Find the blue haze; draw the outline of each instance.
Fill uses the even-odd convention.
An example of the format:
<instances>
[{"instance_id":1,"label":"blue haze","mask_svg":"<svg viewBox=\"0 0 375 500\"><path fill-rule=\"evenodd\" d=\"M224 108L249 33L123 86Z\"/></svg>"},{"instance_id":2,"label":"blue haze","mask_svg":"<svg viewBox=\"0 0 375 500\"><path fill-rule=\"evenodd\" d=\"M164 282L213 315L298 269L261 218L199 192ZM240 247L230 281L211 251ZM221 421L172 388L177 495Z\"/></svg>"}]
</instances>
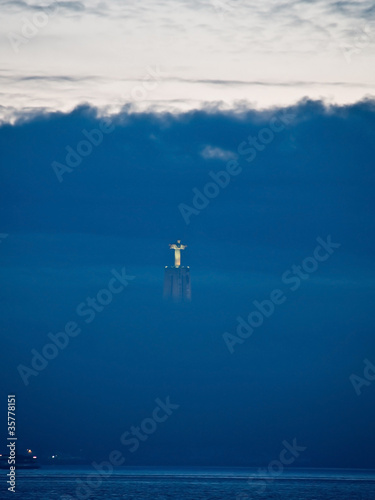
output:
<instances>
[{"instance_id":1,"label":"blue haze","mask_svg":"<svg viewBox=\"0 0 375 500\"><path fill-rule=\"evenodd\" d=\"M65 162L65 146L75 147L83 137L81 130L99 126L95 110L83 106L68 114L40 114L0 128L1 179L0 232L10 235L0 243L2 402L8 392L17 393L17 428L21 446L33 448L43 457L57 450L102 460L114 449L122 449L129 465L182 465L259 466L278 458L284 440L297 439L306 449L293 466L375 468L374 401L375 384L364 387L359 397L348 379L352 372L362 376L365 357L375 363L374 319L375 105L371 100L350 106L325 108L322 103L305 101L288 110L297 116L251 163L239 157L242 172L187 225L177 207L181 203L192 204L192 188L202 189L210 179L209 172L224 170L228 159L208 158L202 153L208 146L236 154L239 143L268 125L272 112L243 111L239 114L212 109L180 115L128 114L126 110L114 118L115 129L60 184L51 166L52 161ZM235 333L237 316L245 317L253 309L252 301L266 299L274 288L286 288L281 281L282 273L312 254L318 237L330 236L341 245L266 321L231 355L222 338L223 332ZM179 307L162 303L163 267L173 262L168 244L179 238L188 245L181 261L191 269L193 302ZM82 326L82 332L25 387L17 370L19 363L30 366L32 348L42 350L49 332L56 333L74 319ZM158 398L168 397L181 407L132 454L119 443L121 434L150 415ZM123 268L136 278L89 325L76 315L76 306L108 285L112 270ZM5 405L1 404L1 421L5 423Z\"/></svg>"}]
</instances>

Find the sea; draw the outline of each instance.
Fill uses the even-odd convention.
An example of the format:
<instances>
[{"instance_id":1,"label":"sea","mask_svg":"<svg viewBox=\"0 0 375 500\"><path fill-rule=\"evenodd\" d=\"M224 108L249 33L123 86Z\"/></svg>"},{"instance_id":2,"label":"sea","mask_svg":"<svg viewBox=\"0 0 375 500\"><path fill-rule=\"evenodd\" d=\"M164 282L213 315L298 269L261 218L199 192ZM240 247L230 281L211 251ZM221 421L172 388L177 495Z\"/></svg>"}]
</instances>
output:
<instances>
[{"instance_id":1,"label":"sea","mask_svg":"<svg viewBox=\"0 0 375 500\"><path fill-rule=\"evenodd\" d=\"M6 471L2 471L2 485L0 491L1 500L16 498L24 500L96 500L100 499L153 500L252 500L375 500L375 470L323 469L286 469L279 475L263 474L256 469L244 468L214 468L146 467L118 468L104 471L100 474L91 467L73 466L63 466L59 467L48 466L35 470L18 470L16 476L16 493L7 492Z\"/></svg>"}]
</instances>

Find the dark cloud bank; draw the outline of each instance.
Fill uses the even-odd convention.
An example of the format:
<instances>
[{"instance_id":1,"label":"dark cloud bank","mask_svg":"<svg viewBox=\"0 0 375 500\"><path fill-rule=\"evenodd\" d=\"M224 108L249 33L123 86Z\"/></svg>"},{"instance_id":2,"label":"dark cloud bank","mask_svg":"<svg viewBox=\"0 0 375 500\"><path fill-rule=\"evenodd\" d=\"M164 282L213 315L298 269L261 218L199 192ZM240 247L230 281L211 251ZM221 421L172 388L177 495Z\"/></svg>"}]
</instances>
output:
<instances>
[{"instance_id":1,"label":"dark cloud bank","mask_svg":"<svg viewBox=\"0 0 375 500\"><path fill-rule=\"evenodd\" d=\"M112 118L113 131L106 129L100 144L59 181L51 163L66 164L66 145L75 149L87 132L101 127L95 110L83 106L69 114L42 115L0 127L1 175L1 232L10 235L0 243L2 285L0 323L2 334L3 399L10 390L18 395L18 434L23 444L45 454L58 450L104 459L114 448L123 451L128 464L261 465L278 458L284 440L296 439L305 448L294 466L375 467L373 422L375 382L367 384L358 396L349 378L352 372L362 376L365 357L375 363L374 320L374 202L375 103L369 100L352 106L327 108L320 102L304 102L287 110L233 113L216 111L197 111L182 115L122 114ZM168 245L180 237L188 246L182 261L191 267L193 303L176 306L165 304L161 299L164 266L173 263ZM276 287L288 297L231 355L223 339L224 331L235 335L238 315L244 318L254 309L253 300L264 301ZM31 366L31 348L40 352L51 334L61 331L68 321L76 321L82 331L37 376L31 375L25 387L16 366ZM156 399L168 397L180 407L132 454L120 441L120 435L152 414ZM122 270L136 278L88 323L76 311L77 306L107 287L113 269ZM341 246L294 290L281 279L284 273L313 254L319 236L325 241L328 235ZM216 173L227 169L229 161L237 173L201 211L193 206L193 187L201 192ZM186 225L178 207L182 202L195 209ZM254 155L243 141L260 135ZM273 123L278 132L259 132ZM289 115L288 124L279 118Z\"/></svg>"}]
</instances>

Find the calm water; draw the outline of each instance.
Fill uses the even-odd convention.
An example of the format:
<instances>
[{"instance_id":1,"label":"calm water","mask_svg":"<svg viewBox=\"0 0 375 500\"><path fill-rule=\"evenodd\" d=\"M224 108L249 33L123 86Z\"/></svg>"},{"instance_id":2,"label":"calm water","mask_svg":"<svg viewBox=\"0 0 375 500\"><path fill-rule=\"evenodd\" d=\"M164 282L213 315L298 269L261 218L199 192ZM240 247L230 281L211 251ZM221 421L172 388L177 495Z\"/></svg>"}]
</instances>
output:
<instances>
[{"instance_id":1,"label":"calm water","mask_svg":"<svg viewBox=\"0 0 375 500\"><path fill-rule=\"evenodd\" d=\"M70 496L77 500L90 499L167 500L171 499L182 500L245 500L249 499L270 500L375 500L375 471L363 470L350 470L288 469L280 476L262 476L253 469L238 468L234 469L212 468L119 468L101 479L91 467L46 467L35 471L17 471L17 493L13 496L5 489L6 471L2 471L2 486L0 491L1 499L18 498L25 500L67 500Z\"/></svg>"}]
</instances>

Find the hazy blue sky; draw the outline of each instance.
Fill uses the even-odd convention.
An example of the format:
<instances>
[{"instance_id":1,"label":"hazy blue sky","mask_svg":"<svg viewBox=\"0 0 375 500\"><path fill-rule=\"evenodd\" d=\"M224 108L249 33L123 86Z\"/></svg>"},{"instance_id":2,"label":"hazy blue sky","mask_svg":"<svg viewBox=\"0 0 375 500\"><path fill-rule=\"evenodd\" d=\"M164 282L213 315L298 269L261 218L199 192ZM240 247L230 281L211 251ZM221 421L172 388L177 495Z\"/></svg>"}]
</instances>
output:
<instances>
[{"instance_id":1,"label":"hazy blue sky","mask_svg":"<svg viewBox=\"0 0 375 500\"><path fill-rule=\"evenodd\" d=\"M0 236L1 422L5 423L5 397L9 392L17 395L17 429L20 447L32 447L42 456L60 451L104 460L114 448L122 451L128 464L266 465L278 457L285 439L304 448L294 466L375 467L374 214L375 99L374 75L375 6L371 1L295 0L250 2L232 1L49 1L0 0L1 19L0 114ZM172 306L162 301L164 267L174 262L168 244L179 238L188 245L181 262L191 267L192 303ZM152 415L156 398L179 406L132 453L120 437ZM65 328L76 333L65 346L43 368L31 360ZM251 331L242 321L259 321L259 307L263 308L262 325Z\"/></svg>"},{"instance_id":2,"label":"hazy blue sky","mask_svg":"<svg viewBox=\"0 0 375 500\"><path fill-rule=\"evenodd\" d=\"M351 373L363 377L364 358L375 364L373 307L374 299L374 101L343 107L325 108L322 103L307 101L286 110L227 112L201 110L184 115L121 114L112 120L113 129L60 183L51 163L65 164L66 146L76 149L85 131L100 128L94 109L82 107L69 114L44 114L0 128L1 174L1 229L8 237L0 239L1 310L3 399L8 391L17 393L19 442L43 455L57 450L106 459L112 449L120 449L130 464L266 465L280 454L285 439L307 447L294 465L374 467L374 382L363 385L358 396L350 380ZM167 245L180 237L188 246L181 259L191 268L193 303L175 307L162 303L163 267L172 263L173 256ZM253 301L268 299L273 289L281 289L287 298L272 315L231 353L222 334L236 334L238 316L245 318L254 309ZM122 434L151 415L157 398L169 397L179 408L133 453L119 441ZM33 348L39 352L69 321L75 321L82 330L38 375L29 375L26 387L17 369L20 364L30 367ZM187 225L178 206L192 205L194 187L200 191L235 159L238 173ZM76 308L108 285L113 270L122 271L135 278L100 313L82 316ZM284 274L314 254L319 236L326 242L328 235L339 247L295 288ZM250 136L257 137L272 122L280 127L286 116L288 122L253 160L242 144Z\"/></svg>"}]
</instances>

